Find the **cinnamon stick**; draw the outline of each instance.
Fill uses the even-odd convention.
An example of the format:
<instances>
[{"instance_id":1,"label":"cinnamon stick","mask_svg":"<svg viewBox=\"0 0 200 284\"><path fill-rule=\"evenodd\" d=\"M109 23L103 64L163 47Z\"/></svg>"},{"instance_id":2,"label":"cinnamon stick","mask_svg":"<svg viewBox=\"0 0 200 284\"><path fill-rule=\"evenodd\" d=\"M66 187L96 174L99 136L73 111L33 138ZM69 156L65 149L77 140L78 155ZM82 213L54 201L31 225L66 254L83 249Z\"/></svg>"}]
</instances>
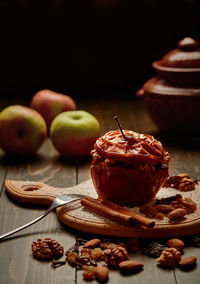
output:
<instances>
[{"instance_id":1,"label":"cinnamon stick","mask_svg":"<svg viewBox=\"0 0 200 284\"><path fill-rule=\"evenodd\" d=\"M111 220L120 223L124 225L130 225L139 224L148 228L152 228L155 224L155 222L150 219L147 218L137 214L128 209L125 208L112 202L106 200L102 200L94 199L90 197L87 197L81 200L81 202L82 206L86 207L86 208L95 213Z\"/></svg>"},{"instance_id":2,"label":"cinnamon stick","mask_svg":"<svg viewBox=\"0 0 200 284\"><path fill-rule=\"evenodd\" d=\"M109 219L109 220L114 221L127 226L135 222L132 217L122 213L116 211L111 208L107 207L106 205L102 204L100 200L95 199L87 197L81 200L81 205L85 207L91 211L99 215Z\"/></svg>"},{"instance_id":3,"label":"cinnamon stick","mask_svg":"<svg viewBox=\"0 0 200 284\"><path fill-rule=\"evenodd\" d=\"M129 215L130 216L139 224L149 228L151 228L155 226L155 222L154 221L150 219L140 215L132 211L127 208L121 206L110 201L106 200L102 200L102 203L107 206L115 210L118 210L118 212Z\"/></svg>"}]
</instances>

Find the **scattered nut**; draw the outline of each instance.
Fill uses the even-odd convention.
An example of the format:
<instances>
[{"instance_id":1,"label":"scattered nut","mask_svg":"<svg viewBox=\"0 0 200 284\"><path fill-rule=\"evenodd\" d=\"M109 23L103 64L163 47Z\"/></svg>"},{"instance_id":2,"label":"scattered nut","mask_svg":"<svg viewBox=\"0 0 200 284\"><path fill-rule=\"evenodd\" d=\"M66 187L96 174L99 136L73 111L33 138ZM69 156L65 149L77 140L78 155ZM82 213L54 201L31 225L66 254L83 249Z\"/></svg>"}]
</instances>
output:
<instances>
[{"instance_id":1,"label":"scattered nut","mask_svg":"<svg viewBox=\"0 0 200 284\"><path fill-rule=\"evenodd\" d=\"M171 221L177 221L184 218L184 217L187 213L187 212L186 210L181 208L176 208L178 209L175 209L168 214L168 219Z\"/></svg>"},{"instance_id":2,"label":"scattered nut","mask_svg":"<svg viewBox=\"0 0 200 284\"><path fill-rule=\"evenodd\" d=\"M100 248L104 250L109 248L117 246L115 243L107 242L104 242L100 243Z\"/></svg>"},{"instance_id":3,"label":"scattered nut","mask_svg":"<svg viewBox=\"0 0 200 284\"><path fill-rule=\"evenodd\" d=\"M109 270L106 266L98 265L96 261L101 260L105 261L105 263L112 267L116 268L118 267L122 273L127 274L139 271L143 268L144 264L138 261L133 260L129 260L127 249L133 251L138 250L141 245L140 239L136 238L131 238L126 242L120 242L121 245L109 242L100 243L102 242L98 239L93 239L85 243L79 255L79 244L76 242L74 246L66 252L67 260L70 265L78 265L78 267L83 269L83 276L84 280L89 281L95 278L101 282L105 282L108 278L109 274ZM172 268L177 265L184 270L190 270L196 265L197 259L195 256L190 256L182 258L181 250L184 248L184 242L176 237L167 241L168 248L158 243L151 241L142 249L143 253L154 256L159 256L156 261L163 266ZM44 260L52 259L53 257L57 258L63 255L63 247L56 241L46 237L44 240L40 239L32 243L32 251L34 256L38 259L46 259ZM170 212L168 216L172 215L170 220L178 220L184 216L186 211L185 209L177 208ZM187 202L193 206L193 201L181 198L181 201ZM172 203L177 205L180 201L177 199ZM61 264L61 262L54 262L57 264Z\"/></svg>"},{"instance_id":4,"label":"scattered nut","mask_svg":"<svg viewBox=\"0 0 200 284\"><path fill-rule=\"evenodd\" d=\"M179 267L183 269L190 269L194 267L196 265L197 259L195 256L187 256L189 257L182 258L179 262Z\"/></svg>"},{"instance_id":5,"label":"scattered nut","mask_svg":"<svg viewBox=\"0 0 200 284\"><path fill-rule=\"evenodd\" d=\"M97 280L102 282L107 280L109 275L109 269L107 267L100 265L94 268L95 277Z\"/></svg>"},{"instance_id":6,"label":"scattered nut","mask_svg":"<svg viewBox=\"0 0 200 284\"><path fill-rule=\"evenodd\" d=\"M176 176L171 176L166 179L164 186L166 187L170 187L175 188L181 191L187 191L194 190L195 188L195 181L189 178L191 177L187 174L180 174Z\"/></svg>"},{"instance_id":7,"label":"scattered nut","mask_svg":"<svg viewBox=\"0 0 200 284\"><path fill-rule=\"evenodd\" d=\"M193 180L186 178L184 178L180 184L178 188L180 191L190 191L195 189L195 182Z\"/></svg>"},{"instance_id":8,"label":"scattered nut","mask_svg":"<svg viewBox=\"0 0 200 284\"><path fill-rule=\"evenodd\" d=\"M174 248L170 248L163 250L162 253L158 259L157 257L157 262L166 267L173 268L177 262L178 263L179 263L181 259L181 252Z\"/></svg>"},{"instance_id":9,"label":"scattered nut","mask_svg":"<svg viewBox=\"0 0 200 284\"><path fill-rule=\"evenodd\" d=\"M120 263L119 262L119 267L123 274L124 273L129 273L138 271L142 269L144 265L144 264L138 261L132 260L126 260L124 261Z\"/></svg>"},{"instance_id":10,"label":"scattered nut","mask_svg":"<svg viewBox=\"0 0 200 284\"><path fill-rule=\"evenodd\" d=\"M167 213L173 210L173 207L171 205L163 204L159 204L157 205L156 206L157 210L162 213Z\"/></svg>"},{"instance_id":11,"label":"scattered nut","mask_svg":"<svg viewBox=\"0 0 200 284\"><path fill-rule=\"evenodd\" d=\"M49 238L45 238L44 240L40 239L37 240L32 243L32 252L34 257L41 260L45 260L54 258L58 258L62 256L63 254L64 249L63 248L58 242Z\"/></svg>"},{"instance_id":12,"label":"scattered nut","mask_svg":"<svg viewBox=\"0 0 200 284\"><path fill-rule=\"evenodd\" d=\"M191 213L195 211L197 206L197 204L190 198L183 198L185 199L181 199L180 202L181 203L183 204L185 210L189 213Z\"/></svg>"},{"instance_id":13,"label":"scattered nut","mask_svg":"<svg viewBox=\"0 0 200 284\"><path fill-rule=\"evenodd\" d=\"M176 238L172 239L171 239L167 241L167 246L171 248L175 248L180 251L181 250L184 248L184 242L182 240L178 239L174 239Z\"/></svg>"},{"instance_id":14,"label":"scattered nut","mask_svg":"<svg viewBox=\"0 0 200 284\"><path fill-rule=\"evenodd\" d=\"M113 267L117 267L119 263L125 260L129 259L127 250L123 247L117 246L113 247L109 248L111 249L107 249L102 252L102 261L103 259L106 263L107 264Z\"/></svg>"},{"instance_id":15,"label":"scattered nut","mask_svg":"<svg viewBox=\"0 0 200 284\"><path fill-rule=\"evenodd\" d=\"M163 220L165 216L165 214L169 213L168 217L171 221L175 221L183 218L186 214L191 213L195 211L197 207L197 204L190 198L183 198L181 194L176 194L176 195L160 199L159 201L157 198L155 205L152 206L148 205L144 205L140 207L140 213L144 214L147 217L151 218L155 218L159 220ZM176 209L181 209L183 210L173 212ZM181 211L184 210L186 211Z\"/></svg>"},{"instance_id":16,"label":"scattered nut","mask_svg":"<svg viewBox=\"0 0 200 284\"><path fill-rule=\"evenodd\" d=\"M101 240L99 239L93 239L91 240L90 240L83 245L83 248L94 248L98 246L100 244Z\"/></svg>"}]
</instances>

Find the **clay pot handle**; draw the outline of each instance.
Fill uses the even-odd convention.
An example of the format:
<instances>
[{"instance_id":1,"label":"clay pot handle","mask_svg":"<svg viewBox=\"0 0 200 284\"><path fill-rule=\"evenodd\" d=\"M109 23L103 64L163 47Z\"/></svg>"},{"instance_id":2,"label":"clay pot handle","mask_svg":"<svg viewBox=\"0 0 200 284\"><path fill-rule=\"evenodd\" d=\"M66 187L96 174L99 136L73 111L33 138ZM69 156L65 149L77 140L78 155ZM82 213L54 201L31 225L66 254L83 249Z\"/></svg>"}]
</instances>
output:
<instances>
[{"instance_id":1,"label":"clay pot handle","mask_svg":"<svg viewBox=\"0 0 200 284\"><path fill-rule=\"evenodd\" d=\"M139 97L143 97L144 95L144 90L142 88L140 89L136 92L136 96Z\"/></svg>"}]
</instances>

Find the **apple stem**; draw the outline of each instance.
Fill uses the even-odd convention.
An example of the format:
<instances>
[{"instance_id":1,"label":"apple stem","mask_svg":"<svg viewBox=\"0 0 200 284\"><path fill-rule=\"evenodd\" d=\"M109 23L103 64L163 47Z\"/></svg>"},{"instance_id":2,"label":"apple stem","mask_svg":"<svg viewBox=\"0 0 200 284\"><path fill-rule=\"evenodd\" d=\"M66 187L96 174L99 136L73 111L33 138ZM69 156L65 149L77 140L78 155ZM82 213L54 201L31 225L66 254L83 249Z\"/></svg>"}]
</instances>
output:
<instances>
[{"instance_id":1,"label":"apple stem","mask_svg":"<svg viewBox=\"0 0 200 284\"><path fill-rule=\"evenodd\" d=\"M125 135L120 123L118 116L115 116L114 118L116 121L118 125L123 137L125 141L127 140L126 137L126 135Z\"/></svg>"}]
</instances>

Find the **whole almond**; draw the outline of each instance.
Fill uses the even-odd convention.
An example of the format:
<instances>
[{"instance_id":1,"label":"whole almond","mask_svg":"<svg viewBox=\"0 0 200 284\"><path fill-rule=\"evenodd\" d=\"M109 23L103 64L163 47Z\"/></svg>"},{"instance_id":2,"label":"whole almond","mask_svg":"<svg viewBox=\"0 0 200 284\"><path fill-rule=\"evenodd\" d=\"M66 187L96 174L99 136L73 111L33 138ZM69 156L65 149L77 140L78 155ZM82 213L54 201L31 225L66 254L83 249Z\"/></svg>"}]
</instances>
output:
<instances>
[{"instance_id":1,"label":"whole almond","mask_svg":"<svg viewBox=\"0 0 200 284\"><path fill-rule=\"evenodd\" d=\"M189 257L182 258L179 263L179 267L183 269L189 269L194 267L197 261L197 258L194 256L187 256Z\"/></svg>"},{"instance_id":2,"label":"whole almond","mask_svg":"<svg viewBox=\"0 0 200 284\"><path fill-rule=\"evenodd\" d=\"M176 238L172 239L171 239L167 241L167 246L171 248L175 248L180 251L181 250L184 248L184 242L182 240L178 239L174 239Z\"/></svg>"},{"instance_id":3,"label":"whole almond","mask_svg":"<svg viewBox=\"0 0 200 284\"><path fill-rule=\"evenodd\" d=\"M175 209L168 214L168 216L169 220L174 221L182 219L187 213L187 212L186 210L181 208L176 208L178 209Z\"/></svg>"},{"instance_id":4,"label":"whole almond","mask_svg":"<svg viewBox=\"0 0 200 284\"><path fill-rule=\"evenodd\" d=\"M93 239L91 240L90 240L83 245L83 248L93 248L97 247L100 243L101 242L100 239Z\"/></svg>"},{"instance_id":5,"label":"whole almond","mask_svg":"<svg viewBox=\"0 0 200 284\"><path fill-rule=\"evenodd\" d=\"M119 262L119 267L122 272L125 273L135 272L141 270L143 268L144 264L138 261L132 260L126 260L124 261L120 263Z\"/></svg>"},{"instance_id":6,"label":"whole almond","mask_svg":"<svg viewBox=\"0 0 200 284\"><path fill-rule=\"evenodd\" d=\"M108 278L109 273L109 269L108 268L104 266L99 265L97 266L96 266L94 270L95 274L95 277L97 280L102 282L107 280Z\"/></svg>"},{"instance_id":7,"label":"whole almond","mask_svg":"<svg viewBox=\"0 0 200 284\"><path fill-rule=\"evenodd\" d=\"M159 205L156 205L157 210L162 213L167 213L173 210L173 207L169 205L161 204L157 204Z\"/></svg>"}]
</instances>

